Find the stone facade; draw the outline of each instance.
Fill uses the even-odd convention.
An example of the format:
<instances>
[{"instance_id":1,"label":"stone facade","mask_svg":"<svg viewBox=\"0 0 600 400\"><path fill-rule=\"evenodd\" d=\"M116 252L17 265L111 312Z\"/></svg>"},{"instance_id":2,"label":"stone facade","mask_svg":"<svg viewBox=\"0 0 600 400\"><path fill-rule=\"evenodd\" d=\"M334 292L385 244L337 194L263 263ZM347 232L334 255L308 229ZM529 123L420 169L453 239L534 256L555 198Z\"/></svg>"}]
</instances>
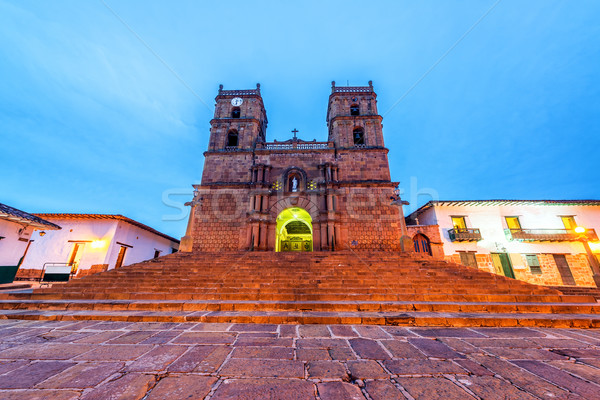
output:
<instances>
[{"instance_id":1,"label":"stone facade","mask_svg":"<svg viewBox=\"0 0 600 400\"><path fill-rule=\"evenodd\" d=\"M328 141L304 141L294 137L284 142L266 142L267 117L259 86L252 90L225 90L221 87L217 96L214 118L211 122L210 138L200 185L195 185L195 192L188 230L182 242L182 249L200 251L253 249L258 250L277 250L284 241L300 241L314 250L333 250L351 247L357 249L398 250L404 219L401 208L391 204L390 198L397 183L391 181L387 155L388 149L384 147L381 118L377 111L376 95L372 85L360 87L336 87L333 81L327 112ZM278 220L285 210L306 215L303 219L280 221L283 225L278 228Z\"/></svg>"}]
</instances>

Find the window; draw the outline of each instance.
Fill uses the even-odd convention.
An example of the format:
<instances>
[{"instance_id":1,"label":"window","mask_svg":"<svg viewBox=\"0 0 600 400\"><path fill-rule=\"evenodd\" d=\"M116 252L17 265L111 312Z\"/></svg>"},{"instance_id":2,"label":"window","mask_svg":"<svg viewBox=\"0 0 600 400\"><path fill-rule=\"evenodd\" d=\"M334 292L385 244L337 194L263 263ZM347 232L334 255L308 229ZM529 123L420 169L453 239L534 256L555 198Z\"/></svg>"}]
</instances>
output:
<instances>
[{"instance_id":1,"label":"window","mask_svg":"<svg viewBox=\"0 0 600 400\"><path fill-rule=\"evenodd\" d=\"M237 147L238 145L238 135L237 131L233 130L232 130L230 131L229 131L227 139L227 147Z\"/></svg>"},{"instance_id":2,"label":"window","mask_svg":"<svg viewBox=\"0 0 600 400\"><path fill-rule=\"evenodd\" d=\"M458 232L467 230L466 229L466 221L464 216L453 216L452 218L451 216L453 228Z\"/></svg>"},{"instance_id":3,"label":"window","mask_svg":"<svg viewBox=\"0 0 600 400\"><path fill-rule=\"evenodd\" d=\"M475 252L458 251L459 254L461 259L461 263L466 266L473 267L477 268L477 262Z\"/></svg>"},{"instance_id":4,"label":"window","mask_svg":"<svg viewBox=\"0 0 600 400\"><path fill-rule=\"evenodd\" d=\"M566 230L575 230L575 229L577 226L574 216L561 216L561 218Z\"/></svg>"},{"instance_id":5,"label":"window","mask_svg":"<svg viewBox=\"0 0 600 400\"><path fill-rule=\"evenodd\" d=\"M231 116L233 118L240 118L241 112L239 107L235 107L232 109Z\"/></svg>"},{"instance_id":6,"label":"window","mask_svg":"<svg viewBox=\"0 0 600 400\"><path fill-rule=\"evenodd\" d=\"M359 116L360 114L360 109L358 105L356 104L352 104L350 108L350 115L353 116Z\"/></svg>"},{"instance_id":7,"label":"window","mask_svg":"<svg viewBox=\"0 0 600 400\"><path fill-rule=\"evenodd\" d=\"M353 131L353 138L354 144L355 146L360 145L364 145L365 143L364 136L364 132L362 128L355 128Z\"/></svg>"},{"instance_id":8,"label":"window","mask_svg":"<svg viewBox=\"0 0 600 400\"><path fill-rule=\"evenodd\" d=\"M521 230L521 225L519 219L519 217L505 217L508 229L513 230Z\"/></svg>"},{"instance_id":9,"label":"window","mask_svg":"<svg viewBox=\"0 0 600 400\"><path fill-rule=\"evenodd\" d=\"M538 256L535 254L527 254L526 257L527 263L530 269L531 273L535 275L539 275L543 273L542 272L539 261Z\"/></svg>"}]
</instances>

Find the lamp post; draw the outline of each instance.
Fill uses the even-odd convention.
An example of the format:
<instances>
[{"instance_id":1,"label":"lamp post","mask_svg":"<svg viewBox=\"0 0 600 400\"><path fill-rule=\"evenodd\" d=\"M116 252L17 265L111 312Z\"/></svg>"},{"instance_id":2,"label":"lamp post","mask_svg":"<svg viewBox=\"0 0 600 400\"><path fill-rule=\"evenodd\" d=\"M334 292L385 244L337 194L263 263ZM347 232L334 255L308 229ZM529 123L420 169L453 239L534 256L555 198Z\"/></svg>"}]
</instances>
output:
<instances>
[{"instance_id":1,"label":"lamp post","mask_svg":"<svg viewBox=\"0 0 600 400\"><path fill-rule=\"evenodd\" d=\"M597 259L594 255L591 250L588 242L589 242L588 238L586 234L586 229L579 226L574 229L575 232L579 234L578 240L581 242L586 251L591 269L592 269L593 277L595 283L597 287L600 287L600 264Z\"/></svg>"}]
</instances>

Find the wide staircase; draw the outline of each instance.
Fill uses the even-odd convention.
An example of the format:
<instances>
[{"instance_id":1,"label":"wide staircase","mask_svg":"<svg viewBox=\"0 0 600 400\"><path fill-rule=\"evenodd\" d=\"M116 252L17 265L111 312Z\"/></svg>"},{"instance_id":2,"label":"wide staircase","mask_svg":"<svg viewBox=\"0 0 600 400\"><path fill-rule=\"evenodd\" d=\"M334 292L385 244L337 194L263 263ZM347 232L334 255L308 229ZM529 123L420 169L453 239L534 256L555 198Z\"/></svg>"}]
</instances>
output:
<instances>
[{"instance_id":1,"label":"wide staircase","mask_svg":"<svg viewBox=\"0 0 600 400\"><path fill-rule=\"evenodd\" d=\"M566 295L555 289L530 284L424 256L402 253L341 251L303 253L244 252L222 253L179 253L74 280L69 283L35 290L30 294L0 294L0 318L59 320L97 320L197 322L362 324L377 324L419 326L532 326L555 327L600 327L600 305L593 296L582 294Z\"/></svg>"}]
</instances>

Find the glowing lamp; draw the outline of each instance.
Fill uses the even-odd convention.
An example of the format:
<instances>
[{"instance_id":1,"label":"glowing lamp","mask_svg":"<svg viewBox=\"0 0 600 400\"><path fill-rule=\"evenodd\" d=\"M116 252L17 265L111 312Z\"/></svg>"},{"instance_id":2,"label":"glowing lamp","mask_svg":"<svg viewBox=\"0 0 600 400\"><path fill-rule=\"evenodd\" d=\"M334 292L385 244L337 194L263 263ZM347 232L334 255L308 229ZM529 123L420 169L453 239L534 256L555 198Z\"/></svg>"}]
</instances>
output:
<instances>
[{"instance_id":1,"label":"glowing lamp","mask_svg":"<svg viewBox=\"0 0 600 400\"><path fill-rule=\"evenodd\" d=\"M578 226L573 230L577 233L585 233L586 229L583 227Z\"/></svg>"},{"instance_id":2,"label":"glowing lamp","mask_svg":"<svg viewBox=\"0 0 600 400\"><path fill-rule=\"evenodd\" d=\"M105 244L105 241L103 240L95 240L91 242L91 247L96 249L103 248Z\"/></svg>"}]
</instances>

